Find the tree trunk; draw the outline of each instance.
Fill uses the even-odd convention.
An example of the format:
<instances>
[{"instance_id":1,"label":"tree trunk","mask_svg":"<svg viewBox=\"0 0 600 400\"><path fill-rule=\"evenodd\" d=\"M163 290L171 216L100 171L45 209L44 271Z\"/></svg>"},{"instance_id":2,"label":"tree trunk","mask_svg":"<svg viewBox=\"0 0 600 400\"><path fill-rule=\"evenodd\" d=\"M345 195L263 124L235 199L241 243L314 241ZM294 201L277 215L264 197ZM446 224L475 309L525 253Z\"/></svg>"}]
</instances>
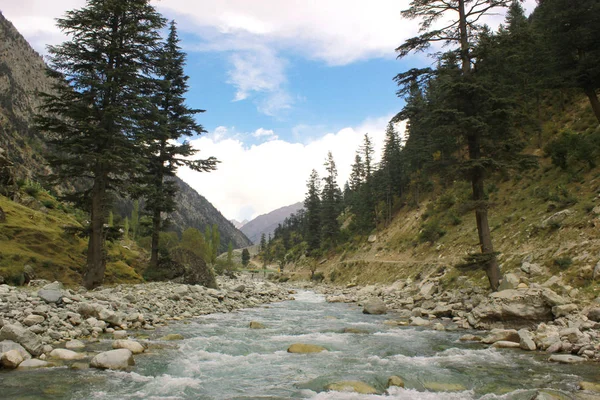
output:
<instances>
[{"instance_id":1,"label":"tree trunk","mask_svg":"<svg viewBox=\"0 0 600 400\"><path fill-rule=\"evenodd\" d=\"M482 167L477 166L473 168L471 180L472 186L473 199L476 204L476 220L480 246L482 254L489 257L485 266L487 276L492 290L497 291L499 285L500 275L500 271L494 251L489 224L487 206L485 205L484 174ZM468 137L469 155L471 160L480 159L480 141L478 135L471 135Z\"/></svg>"},{"instance_id":2,"label":"tree trunk","mask_svg":"<svg viewBox=\"0 0 600 400\"><path fill-rule=\"evenodd\" d=\"M102 284L103 282L106 265L104 225L105 219L103 203L106 195L106 180L104 175L101 171L96 177L92 190L90 224L91 231L88 243L87 256L87 268L83 280L83 285L88 289L92 289Z\"/></svg>"},{"instance_id":3,"label":"tree trunk","mask_svg":"<svg viewBox=\"0 0 600 400\"><path fill-rule=\"evenodd\" d=\"M596 90L591 86L586 86L585 88L584 86L584 91L588 98L590 102L593 111L599 123L600 123L600 102L597 95Z\"/></svg>"},{"instance_id":4,"label":"tree trunk","mask_svg":"<svg viewBox=\"0 0 600 400\"><path fill-rule=\"evenodd\" d=\"M465 10L465 0L459 0L459 20L460 42L460 54L462 65L462 71L465 76L469 74L471 70L470 57L469 50L470 48L468 38L467 18Z\"/></svg>"},{"instance_id":5,"label":"tree trunk","mask_svg":"<svg viewBox=\"0 0 600 400\"><path fill-rule=\"evenodd\" d=\"M150 268L158 268L159 243L161 223L161 210L155 209L153 213L152 224L151 247L151 251Z\"/></svg>"}]
</instances>

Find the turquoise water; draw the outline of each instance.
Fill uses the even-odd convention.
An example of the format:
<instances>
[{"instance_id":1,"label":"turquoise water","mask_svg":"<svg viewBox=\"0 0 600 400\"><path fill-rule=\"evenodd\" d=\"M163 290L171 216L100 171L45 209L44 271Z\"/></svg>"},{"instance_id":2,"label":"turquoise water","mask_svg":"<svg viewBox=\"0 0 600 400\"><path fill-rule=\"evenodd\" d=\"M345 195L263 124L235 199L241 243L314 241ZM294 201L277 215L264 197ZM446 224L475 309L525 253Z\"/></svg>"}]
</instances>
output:
<instances>
[{"instance_id":1,"label":"turquoise water","mask_svg":"<svg viewBox=\"0 0 600 400\"><path fill-rule=\"evenodd\" d=\"M538 388L546 388L569 399L581 380L597 380L597 366L593 364L571 366L546 363L546 355L510 349L489 349L479 344L462 343L457 340L464 332L441 332L410 327L387 326L384 321L394 316L365 316L355 304L327 304L322 296L309 292L299 292L295 300L228 314L211 315L184 323L173 324L160 331L151 332L151 341L167 333L181 333L186 339L176 343L177 349L152 349L149 353L135 356L137 366L130 372L76 370L65 367L34 371L0 373L1 399L317 399L531 399ZM357 380L367 383L380 391L381 395L362 395L324 391L325 385L341 380ZM291 343L310 343L325 346L329 351L315 354L290 354L285 351ZM394 388L385 394L386 379L393 374L405 379L406 389ZM426 389L433 384L459 384L457 392L434 392ZM248 329L250 321L262 322L268 328L260 330ZM364 334L342 333L347 326L370 332ZM107 339L96 346L101 349L109 349L111 341Z\"/></svg>"}]
</instances>

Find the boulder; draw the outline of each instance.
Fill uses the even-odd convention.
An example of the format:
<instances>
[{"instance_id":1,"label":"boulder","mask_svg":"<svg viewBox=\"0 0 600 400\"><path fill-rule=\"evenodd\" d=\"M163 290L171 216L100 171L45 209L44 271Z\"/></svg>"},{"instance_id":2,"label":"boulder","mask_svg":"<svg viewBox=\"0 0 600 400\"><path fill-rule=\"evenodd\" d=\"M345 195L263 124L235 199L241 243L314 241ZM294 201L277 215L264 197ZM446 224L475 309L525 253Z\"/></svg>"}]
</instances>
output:
<instances>
[{"instance_id":1,"label":"boulder","mask_svg":"<svg viewBox=\"0 0 600 400\"><path fill-rule=\"evenodd\" d=\"M511 341L497 341L492 344L492 347L497 348L520 348L520 343L518 343Z\"/></svg>"},{"instance_id":2,"label":"boulder","mask_svg":"<svg viewBox=\"0 0 600 400\"><path fill-rule=\"evenodd\" d=\"M547 218L542 221L540 226L544 229L553 226L553 225L562 223L567 217L573 214L573 211L569 209L564 209L566 210L559 211Z\"/></svg>"},{"instance_id":3,"label":"boulder","mask_svg":"<svg viewBox=\"0 0 600 400\"><path fill-rule=\"evenodd\" d=\"M326 386L326 390L329 390L341 392L349 392L363 394L377 394L377 390L371 386L365 383L358 381L341 381L330 384Z\"/></svg>"},{"instance_id":4,"label":"boulder","mask_svg":"<svg viewBox=\"0 0 600 400\"><path fill-rule=\"evenodd\" d=\"M85 348L85 344L82 341L78 340L69 340L65 345L66 349L73 350L80 350Z\"/></svg>"},{"instance_id":5,"label":"boulder","mask_svg":"<svg viewBox=\"0 0 600 400\"><path fill-rule=\"evenodd\" d=\"M520 348L524 350L532 351L536 350L537 347L533 339L533 334L529 331L525 329L522 329L518 331Z\"/></svg>"},{"instance_id":6,"label":"boulder","mask_svg":"<svg viewBox=\"0 0 600 400\"><path fill-rule=\"evenodd\" d=\"M363 313L366 314L379 315L386 314L387 312L387 308L385 304L382 300L378 299L374 299L366 302L363 309Z\"/></svg>"},{"instance_id":7,"label":"boulder","mask_svg":"<svg viewBox=\"0 0 600 400\"><path fill-rule=\"evenodd\" d=\"M55 349L51 351L49 355L51 358L68 361L75 360L80 360L86 358L85 354L66 349L62 349L58 348L60 349Z\"/></svg>"},{"instance_id":8,"label":"boulder","mask_svg":"<svg viewBox=\"0 0 600 400\"><path fill-rule=\"evenodd\" d=\"M334 295L332 296L328 296L326 297L326 301L330 303L344 303L349 302L348 298L344 295Z\"/></svg>"},{"instance_id":9,"label":"boulder","mask_svg":"<svg viewBox=\"0 0 600 400\"><path fill-rule=\"evenodd\" d=\"M510 273L508 273L503 276L502 281L497 291L501 291L511 289L516 289L520 282L520 281L519 277L514 274Z\"/></svg>"},{"instance_id":10,"label":"boulder","mask_svg":"<svg viewBox=\"0 0 600 400\"><path fill-rule=\"evenodd\" d=\"M420 292L419 292L422 296L427 297L431 296L437 292L437 287L435 282L428 282L424 284L420 287Z\"/></svg>"},{"instance_id":11,"label":"boulder","mask_svg":"<svg viewBox=\"0 0 600 400\"><path fill-rule=\"evenodd\" d=\"M135 365L133 354L130 350L126 349L117 349L100 353L93 358L90 363L90 367L101 369L112 369L121 370L129 368L131 366Z\"/></svg>"},{"instance_id":12,"label":"boulder","mask_svg":"<svg viewBox=\"0 0 600 400\"><path fill-rule=\"evenodd\" d=\"M590 382L584 381L580 381L579 384L581 390L586 390L588 391L600 393L600 383Z\"/></svg>"},{"instance_id":13,"label":"boulder","mask_svg":"<svg viewBox=\"0 0 600 400\"><path fill-rule=\"evenodd\" d=\"M31 359L31 355L19 344L13 341L9 340L5 340L1 342L0 343L0 354L5 353L12 350L17 350L22 355L25 360L30 359Z\"/></svg>"},{"instance_id":14,"label":"boulder","mask_svg":"<svg viewBox=\"0 0 600 400\"><path fill-rule=\"evenodd\" d=\"M244 292L246 288L245 285L242 284L237 286L232 290L235 292L243 293Z\"/></svg>"},{"instance_id":15,"label":"boulder","mask_svg":"<svg viewBox=\"0 0 600 400\"><path fill-rule=\"evenodd\" d=\"M569 364L580 363L586 361L586 359L585 358L572 355L568 354L552 354L549 358L548 360L552 362L556 362L560 363Z\"/></svg>"},{"instance_id":16,"label":"boulder","mask_svg":"<svg viewBox=\"0 0 600 400\"><path fill-rule=\"evenodd\" d=\"M302 354L311 353L316 353L320 352L327 351L327 349L323 347L318 345L308 344L297 343L289 346L287 350L288 353L298 353Z\"/></svg>"},{"instance_id":17,"label":"boulder","mask_svg":"<svg viewBox=\"0 0 600 400\"><path fill-rule=\"evenodd\" d=\"M262 323L255 321L251 321L249 325L250 328L253 329L265 329L266 327Z\"/></svg>"},{"instance_id":18,"label":"boulder","mask_svg":"<svg viewBox=\"0 0 600 400\"><path fill-rule=\"evenodd\" d=\"M5 340L10 340L19 344L25 348L27 352L34 356L39 356L42 352L43 345L40 337L27 329L17 325L9 324L3 326L0 330L0 341Z\"/></svg>"},{"instance_id":19,"label":"boulder","mask_svg":"<svg viewBox=\"0 0 600 400\"><path fill-rule=\"evenodd\" d=\"M184 337L180 334L169 334L160 338L159 339L159 340L170 341L180 340L184 340Z\"/></svg>"},{"instance_id":20,"label":"boulder","mask_svg":"<svg viewBox=\"0 0 600 400\"><path fill-rule=\"evenodd\" d=\"M431 321L424 319L420 317L411 317L410 320L410 324L416 326L427 326L431 325Z\"/></svg>"},{"instance_id":21,"label":"boulder","mask_svg":"<svg viewBox=\"0 0 600 400\"><path fill-rule=\"evenodd\" d=\"M0 362L4 368L10 369L14 369L18 367L24 360L24 358L18 350L11 350L6 352L1 355Z\"/></svg>"},{"instance_id":22,"label":"boulder","mask_svg":"<svg viewBox=\"0 0 600 400\"><path fill-rule=\"evenodd\" d=\"M577 311L579 307L575 304L563 304L565 305L560 305L552 307L552 312L555 318L558 318L567 316Z\"/></svg>"},{"instance_id":23,"label":"boulder","mask_svg":"<svg viewBox=\"0 0 600 400\"><path fill-rule=\"evenodd\" d=\"M404 381L401 377L397 376L394 375L389 377L387 382L387 386L388 388L393 386L400 387L405 387L405 385Z\"/></svg>"},{"instance_id":24,"label":"boulder","mask_svg":"<svg viewBox=\"0 0 600 400\"><path fill-rule=\"evenodd\" d=\"M476 306L471 312L474 324L470 324L476 327L485 327L485 323L494 323L501 320L505 326L522 327L530 326L533 323L547 321L553 319L552 308L553 304L548 300L546 294L554 293L555 297L561 297L548 289L536 289L531 288L524 290L510 289L492 293L488 298Z\"/></svg>"},{"instance_id":25,"label":"boulder","mask_svg":"<svg viewBox=\"0 0 600 400\"><path fill-rule=\"evenodd\" d=\"M20 363L18 368L19 370L28 369L32 369L48 367L52 367L55 365L51 363L43 360L37 359L30 359L24 361Z\"/></svg>"},{"instance_id":26,"label":"boulder","mask_svg":"<svg viewBox=\"0 0 600 400\"><path fill-rule=\"evenodd\" d=\"M25 265L23 271L24 284L28 284L29 283L33 280L35 280L36 276L35 272L32 266L30 265Z\"/></svg>"},{"instance_id":27,"label":"boulder","mask_svg":"<svg viewBox=\"0 0 600 400\"><path fill-rule=\"evenodd\" d=\"M516 330L512 329L492 329L488 335L482 339L482 343L491 344L500 341L509 341L519 344L520 340L519 336Z\"/></svg>"},{"instance_id":28,"label":"boulder","mask_svg":"<svg viewBox=\"0 0 600 400\"><path fill-rule=\"evenodd\" d=\"M588 319L595 322L600 322L600 308L593 308L589 310L587 314Z\"/></svg>"},{"instance_id":29,"label":"boulder","mask_svg":"<svg viewBox=\"0 0 600 400\"><path fill-rule=\"evenodd\" d=\"M30 314L23 320L23 324L27 326L32 326L34 325L43 323L45 321L45 317L41 315Z\"/></svg>"},{"instance_id":30,"label":"boulder","mask_svg":"<svg viewBox=\"0 0 600 400\"><path fill-rule=\"evenodd\" d=\"M113 339L117 340L122 339L126 339L128 336L128 332L123 330L119 330L121 331L117 331L113 332Z\"/></svg>"},{"instance_id":31,"label":"boulder","mask_svg":"<svg viewBox=\"0 0 600 400\"><path fill-rule=\"evenodd\" d=\"M140 354L144 352L145 348L138 342L131 340L115 340L112 345L113 349L126 349L130 350L133 354Z\"/></svg>"},{"instance_id":32,"label":"boulder","mask_svg":"<svg viewBox=\"0 0 600 400\"><path fill-rule=\"evenodd\" d=\"M64 295L64 292L60 290L52 290L42 289L37 292L37 296L39 297L47 303L58 303Z\"/></svg>"}]
</instances>

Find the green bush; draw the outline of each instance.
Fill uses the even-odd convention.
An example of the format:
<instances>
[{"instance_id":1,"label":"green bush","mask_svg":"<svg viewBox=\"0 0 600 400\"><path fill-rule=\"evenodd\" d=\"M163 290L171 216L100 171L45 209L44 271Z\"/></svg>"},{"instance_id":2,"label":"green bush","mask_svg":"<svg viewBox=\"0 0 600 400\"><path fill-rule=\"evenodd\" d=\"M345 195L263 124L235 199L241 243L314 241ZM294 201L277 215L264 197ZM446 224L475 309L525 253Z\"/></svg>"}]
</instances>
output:
<instances>
[{"instance_id":1,"label":"green bush","mask_svg":"<svg viewBox=\"0 0 600 400\"><path fill-rule=\"evenodd\" d=\"M325 278L323 273L321 272L317 272L312 275L311 280L315 282L322 282L324 279Z\"/></svg>"},{"instance_id":2,"label":"green bush","mask_svg":"<svg viewBox=\"0 0 600 400\"><path fill-rule=\"evenodd\" d=\"M576 134L570 131L563 131L558 138L549 143L544 149L545 153L551 158L553 164L564 170L574 166L578 163L585 163L590 168L596 167L596 161L600 156L600 130L592 132Z\"/></svg>"},{"instance_id":3,"label":"green bush","mask_svg":"<svg viewBox=\"0 0 600 400\"><path fill-rule=\"evenodd\" d=\"M573 261L571 257L565 256L566 257L562 257L554 259L554 264L558 266L561 269L566 269L572 265Z\"/></svg>"},{"instance_id":4,"label":"green bush","mask_svg":"<svg viewBox=\"0 0 600 400\"><path fill-rule=\"evenodd\" d=\"M435 242L445 235L446 231L440 227L440 223L438 219L432 219L422 224L420 233L419 234L419 241L423 243L424 242L434 243Z\"/></svg>"}]
</instances>

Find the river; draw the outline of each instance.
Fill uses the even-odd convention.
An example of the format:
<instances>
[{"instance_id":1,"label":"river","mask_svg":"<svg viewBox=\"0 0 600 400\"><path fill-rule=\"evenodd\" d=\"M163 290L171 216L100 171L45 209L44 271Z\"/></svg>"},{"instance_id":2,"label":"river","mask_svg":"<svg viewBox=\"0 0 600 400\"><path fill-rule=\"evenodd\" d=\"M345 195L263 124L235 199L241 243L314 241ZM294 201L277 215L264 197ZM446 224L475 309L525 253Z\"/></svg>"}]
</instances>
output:
<instances>
[{"instance_id":1,"label":"river","mask_svg":"<svg viewBox=\"0 0 600 400\"><path fill-rule=\"evenodd\" d=\"M598 368L595 364L563 365L546 363L547 355L511 349L492 349L476 343L463 343L457 339L466 332L441 332L411 327L401 327L385 324L393 315L381 316L366 315L354 304L326 303L321 295L303 291L296 294L296 300L225 314L215 314L174 324L148 333L150 341L168 333L179 333L186 337L172 348L156 349L135 357L137 365L129 372L85 369L81 370L63 367L32 371L0 372L0 398L7 399L325 399L403 399L418 400L441 399L531 399L538 389L545 388L557 398L570 399L580 380L596 381ZM342 380L359 380L380 390L381 395L364 395L324 391L325 385ZM289 354L286 350L291 343L319 344L327 348L327 352L308 354ZM396 374L404 379L407 388L392 388L385 392L387 378ZM267 329L248 329L251 321L261 322ZM108 338L95 345L98 349L108 349L111 342ZM344 328L355 328L369 333L343 333ZM453 386L454 392L435 392L448 384Z\"/></svg>"}]
</instances>

